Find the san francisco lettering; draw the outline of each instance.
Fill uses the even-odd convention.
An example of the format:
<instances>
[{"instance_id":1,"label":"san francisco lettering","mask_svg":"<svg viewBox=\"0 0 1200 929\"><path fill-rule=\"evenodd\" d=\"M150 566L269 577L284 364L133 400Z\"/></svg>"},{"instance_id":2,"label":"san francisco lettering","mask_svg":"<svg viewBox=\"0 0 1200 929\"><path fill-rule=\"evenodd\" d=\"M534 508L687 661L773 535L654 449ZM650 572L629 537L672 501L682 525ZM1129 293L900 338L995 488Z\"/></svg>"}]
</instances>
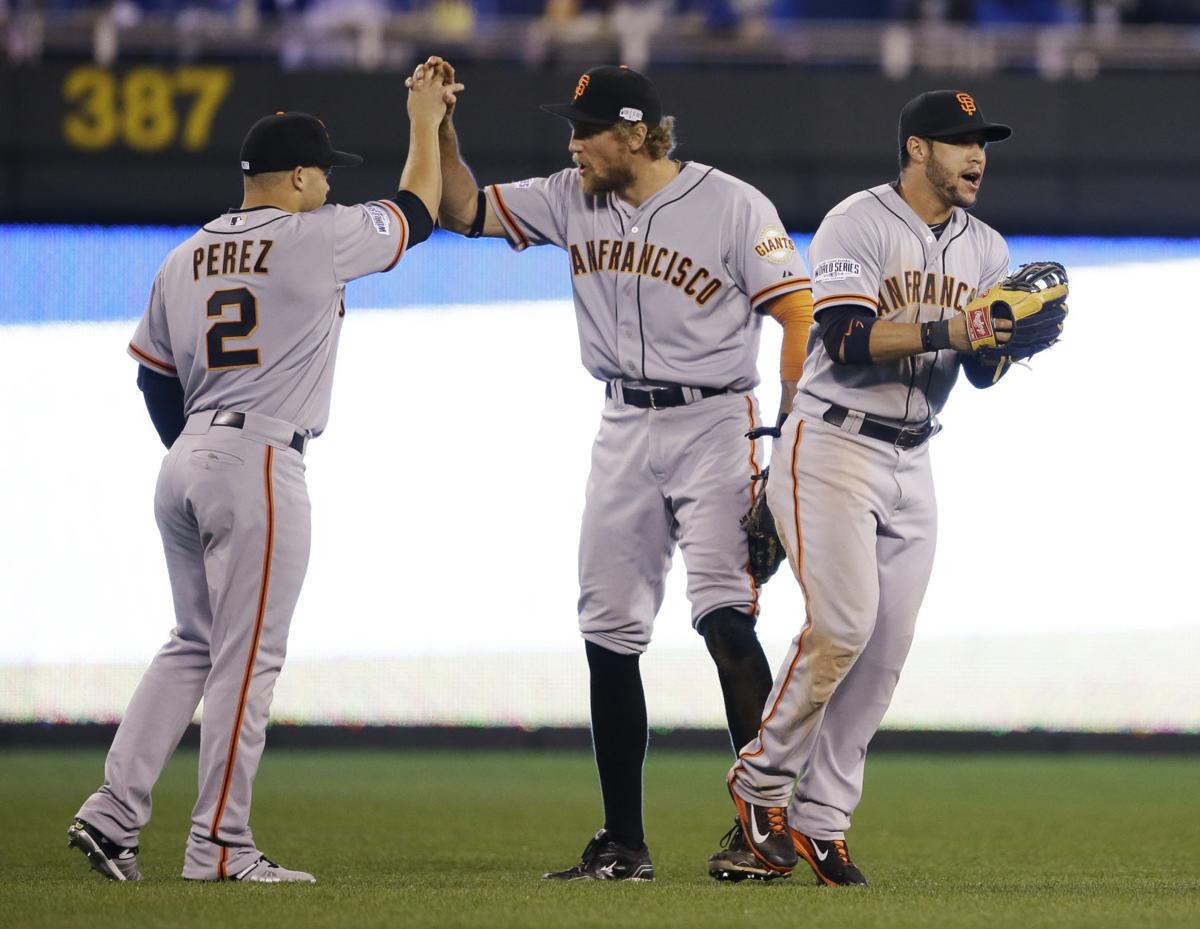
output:
<instances>
[{"instance_id":1,"label":"san francisco lettering","mask_svg":"<svg viewBox=\"0 0 1200 929\"><path fill-rule=\"evenodd\" d=\"M609 271L653 278L680 289L698 305L703 307L723 286L722 281L714 277L707 268L697 266L693 259L667 247L648 242L644 243L629 241L601 239L568 245L573 277L601 271Z\"/></svg>"},{"instance_id":2,"label":"san francisco lettering","mask_svg":"<svg viewBox=\"0 0 1200 929\"><path fill-rule=\"evenodd\" d=\"M884 279L879 292L879 302L881 307L890 311L898 311L911 305L938 306L949 309L962 310L975 296L976 290L965 282L960 282L953 276L910 270Z\"/></svg>"}]
</instances>

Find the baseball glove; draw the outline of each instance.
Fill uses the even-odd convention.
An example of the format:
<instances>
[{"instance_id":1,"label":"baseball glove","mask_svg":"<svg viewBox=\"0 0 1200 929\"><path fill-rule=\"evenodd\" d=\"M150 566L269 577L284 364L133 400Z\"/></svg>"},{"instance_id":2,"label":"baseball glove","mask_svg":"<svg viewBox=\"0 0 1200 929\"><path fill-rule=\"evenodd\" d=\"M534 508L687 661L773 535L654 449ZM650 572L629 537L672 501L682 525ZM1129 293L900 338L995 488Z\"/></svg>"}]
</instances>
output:
<instances>
[{"instance_id":1,"label":"baseball glove","mask_svg":"<svg viewBox=\"0 0 1200 929\"><path fill-rule=\"evenodd\" d=\"M747 534L749 555L748 567L756 586L762 586L772 577L786 557L784 547L777 533L774 518L767 503L766 488L770 467L752 476L752 480L760 482L752 506L740 520L740 524Z\"/></svg>"},{"instance_id":2,"label":"baseball glove","mask_svg":"<svg viewBox=\"0 0 1200 929\"><path fill-rule=\"evenodd\" d=\"M1048 348L1059 340L1067 313L1068 277L1061 263L1047 261L1024 264L965 307L967 330L974 355L987 364L1003 367L1012 362L1026 359ZM1003 344L997 342L993 325L994 319L1007 319L1013 322L1011 338Z\"/></svg>"}]
</instances>

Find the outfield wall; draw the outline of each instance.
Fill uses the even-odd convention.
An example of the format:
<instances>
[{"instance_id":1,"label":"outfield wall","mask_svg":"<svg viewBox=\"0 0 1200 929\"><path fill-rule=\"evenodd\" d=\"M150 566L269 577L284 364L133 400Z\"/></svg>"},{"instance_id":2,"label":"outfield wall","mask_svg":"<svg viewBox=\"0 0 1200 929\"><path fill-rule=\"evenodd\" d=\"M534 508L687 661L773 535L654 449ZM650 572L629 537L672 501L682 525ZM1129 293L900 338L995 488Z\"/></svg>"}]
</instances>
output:
<instances>
[{"instance_id":1,"label":"outfield wall","mask_svg":"<svg viewBox=\"0 0 1200 929\"><path fill-rule=\"evenodd\" d=\"M581 369L561 253L544 248L513 257L502 243L469 243L438 234L390 274L351 285L329 430L306 455L315 529L312 556L275 702L275 718L287 721L427 725L571 726L587 723L586 668L575 624L575 544L591 441L604 390ZM1072 313L1065 342L991 391L956 390L933 448L941 517L938 557L912 655L885 725L892 728L1200 731L1200 613L1192 589L1200 507L1185 411L1194 389L1188 363L1168 354L1198 308L1189 285L1200 271L1200 241L1013 239L1013 261L1061 257L1072 271ZM0 720L111 720L119 716L141 670L171 628L170 597L150 501L162 451L134 387L135 364L123 353L155 267L183 230L0 227L0 261L8 283L0 300L0 395L8 398L0 489L0 618ZM690 628L678 563L644 667L652 722L659 726L720 726L718 685L702 643ZM779 662L804 616L800 594L786 570L765 588L760 630L772 662ZM763 408L774 406L778 331L766 321L761 359ZM1131 312L1135 305L1154 312L1154 346Z\"/></svg>"}]
</instances>

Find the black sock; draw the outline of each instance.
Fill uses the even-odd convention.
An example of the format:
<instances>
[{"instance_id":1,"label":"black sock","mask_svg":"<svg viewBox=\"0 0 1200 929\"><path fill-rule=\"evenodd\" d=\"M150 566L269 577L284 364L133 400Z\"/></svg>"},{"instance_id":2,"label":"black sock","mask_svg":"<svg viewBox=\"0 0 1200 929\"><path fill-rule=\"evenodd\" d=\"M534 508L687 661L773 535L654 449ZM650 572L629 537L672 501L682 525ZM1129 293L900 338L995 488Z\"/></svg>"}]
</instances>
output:
<instances>
[{"instance_id":1,"label":"black sock","mask_svg":"<svg viewBox=\"0 0 1200 929\"><path fill-rule=\"evenodd\" d=\"M621 655L587 641L585 647L589 665L592 730L596 761L600 779L605 816L605 828L618 843L638 850L644 843L642 815L642 773L648 738L646 703L639 668L639 655Z\"/></svg>"},{"instance_id":2,"label":"black sock","mask_svg":"<svg viewBox=\"0 0 1200 929\"><path fill-rule=\"evenodd\" d=\"M724 699L728 726L735 753L757 736L765 704L771 690L773 678L764 652L756 634L754 617L731 608L721 608L705 615L700 622L700 628L709 651L716 665Z\"/></svg>"}]
</instances>

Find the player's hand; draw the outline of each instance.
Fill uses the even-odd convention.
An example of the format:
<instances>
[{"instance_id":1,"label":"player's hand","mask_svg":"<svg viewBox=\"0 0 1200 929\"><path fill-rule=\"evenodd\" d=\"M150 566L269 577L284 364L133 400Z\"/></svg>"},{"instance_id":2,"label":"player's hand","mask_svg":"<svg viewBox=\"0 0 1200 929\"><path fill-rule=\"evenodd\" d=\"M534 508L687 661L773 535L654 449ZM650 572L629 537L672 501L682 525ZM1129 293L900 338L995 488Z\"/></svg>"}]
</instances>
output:
<instances>
[{"instance_id":1,"label":"player's hand","mask_svg":"<svg viewBox=\"0 0 1200 929\"><path fill-rule=\"evenodd\" d=\"M433 69L439 72L446 89L443 94L443 100L446 105L446 111L442 120L442 125L446 125L451 121L456 103L456 94L466 87L461 84L456 84L454 67L448 62L436 55L431 55L422 65L418 65L414 71L414 75L406 78L405 85L411 89L418 70L427 71Z\"/></svg>"},{"instance_id":2,"label":"player's hand","mask_svg":"<svg viewBox=\"0 0 1200 929\"><path fill-rule=\"evenodd\" d=\"M959 313L951 323L950 329L951 341L951 348L961 352L971 353L972 349L967 327L965 314ZM1011 320L1000 318L992 319L993 328L997 344L1002 345L1006 343L1011 339L1013 324Z\"/></svg>"},{"instance_id":3,"label":"player's hand","mask_svg":"<svg viewBox=\"0 0 1200 929\"><path fill-rule=\"evenodd\" d=\"M446 115L447 109L455 100L455 94L463 88L461 84L444 82L441 68L437 66L432 67L423 63L416 67L412 76L405 81L409 91L407 107L410 118L414 123L440 123Z\"/></svg>"}]
</instances>

